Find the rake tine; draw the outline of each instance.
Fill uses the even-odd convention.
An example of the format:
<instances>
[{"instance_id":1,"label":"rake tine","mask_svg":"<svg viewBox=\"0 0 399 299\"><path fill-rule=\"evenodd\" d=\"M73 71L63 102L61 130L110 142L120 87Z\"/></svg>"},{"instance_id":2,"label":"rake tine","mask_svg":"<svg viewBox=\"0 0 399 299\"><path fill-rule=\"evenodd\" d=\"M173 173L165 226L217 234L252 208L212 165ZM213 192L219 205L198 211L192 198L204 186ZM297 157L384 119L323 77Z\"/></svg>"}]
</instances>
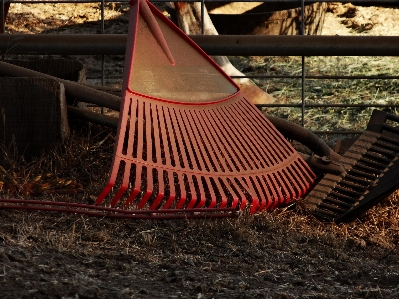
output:
<instances>
[{"instance_id":1,"label":"rake tine","mask_svg":"<svg viewBox=\"0 0 399 299\"><path fill-rule=\"evenodd\" d=\"M134 137L136 129L136 120L135 122L136 116L136 110L139 109L138 105L136 101L132 101L130 100L129 110L128 111L124 110L122 118L129 119L129 113L130 115L129 128L127 134L127 139L132 142L128 142L126 151L126 155L129 157L133 157ZM126 129L127 125L125 125L121 130L121 135L125 137L126 131ZM122 143L121 148L123 145Z\"/></svg>"},{"instance_id":2,"label":"rake tine","mask_svg":"<svg viewBox=\"0 0 399 299\"><path fill-rule=\"evenodd\" d=\"M268 188L261 183L261 179L257 175L256 177L251 180L253 180L256 187L259 192L259 197L260 203L258 209L260 211L266 209L270 206L270 202L269 201L267 192Z\"/></svg>"},{"instance_id":3,"label":"rake tine","mask_svg":"<svg viewBox=\"0 0 399 299\"><path fill-rule=\"evenodd\" d=\"M147 167L146 170L146 175L147 179L146 181L147 185L146 190L141 200L138 205L139 210L140 209L145 206L146 203L153 193L153 178L151 173L150 175L150 172Z\"/></svg>"},{"instance_id":4,"label":"rake tine","mask_svg":"<svg viewBox=\"0 0 399 299\"><path fill-rule=\"evenodd\" d=\"M307 182L304 176L303 177L303 173L301 170L297 165L297 162L295 161L288 170L291 174L291 175L296 181L297 182L296 187L298 190L298 197L302 197L306 192L306 190L305 186Z\"/></svg>"},{"instance_id":5,"label":"rake tine","mask_svg":"<svg viewBox=\"0 0 399 299\"><path fill-rule=\"evenodd\" d=\"M123 117L127 119L130 111L130 118L129 125L128 140L131 142L128 142L126 152L127 157L133 157L134 155L133 151L134 145L134 137L136 130L136 111L140 110L137 102L130 100L130 106L129 111L124 111ZM140 191L140 188L136 181L141 181L141 166L136 164L135 171L135 182L131 182L133 186L133 190L132 190L130 195L126 201L125 204L126 207L130 205L130 204L136 197ZM125 164L129 164L129 173L130 171L132 162L128 160ZM138 154L135 155L138 156Z\"/></svg>"},{"instance_id":6,"label":"rake tine","mask_svg":"<svg viewBox=\"0 0 399 299\"><path fill-rule=\"evenodd\" d=\"M126 201L126 206L130 205L137 197L140 192L141 181L142 173L142 166L137 164L136 169L135 181L133 185L133 189L130 195Z\"/></svg>"},{"instance_id":7,"label":"rake tine","mask_svg":"<svg viewBox=\"0 0 399 299\"><path fill-rule=\"evenodd\" d=\"M227 197L227 195L222 187L220 182L218 178L215 178L214 180L216 187L219 192L221 196L221 200L219 206L221 208L225 208L228 202Z\"/></svg>"},{"instance_id":8,"label":"rake tine","mask_svg":"<svg viewBox=\"0 0 399 299\"><path fill-rule=\"evenodd\" d=\"M265 148L259 143L259 139L251 132L250 126L248 122L242 121L241 122L238 116L237 118L237 122L239 125L240 130L237 135L241 137L245 140L244 144L250 144L251 142L255 143L253 147L249 147L245 146L243 149L248 156L251 157L252 163L250 163L252 169L259 169L264 168L264 163L262 155L260 149ZM266 160L270 160L269 159L266 156Z\"/></svg>"},{"instance_id":9,"label":"rake tine","mask_svg":"<svg viewBox=\"0 0 399 299\"><path fill-rule=\"evenodd\" d=\"M243 187L247 187L245 189L249 194L251 198L250 203L251 207L250 209L250 213L254 213L259 205L259 196L256 191L253 184L252 183L250 175L249 177L245 178L243 177L241 178L242 184ZM245 201L247 201L246 198Z\"/></svg>"},{"instance_id":10,"label":"rake tine","mask_svg":"<svg viewBox=\"0 0 399 299\"><path fill-rule=\"evenodd\" d=\"M175 194L176 194L174 181L173 176L173 175L171 172L167 172L168 180L169 181L170 195L168 199L167 198L165 205L161 208L165 209L169 209L175 200Z\"/></svg>"},{"instance_id":11,"label":"rake tine","mask_svg":"<svg viewBox=\"0 0 399 299\"><path fill-rule=\"evenodd\" d=\"M180 155L183 165L184 163L184 168L189 168L190 163L189 162L186 153L185 149L187 148L187 140L186 142L187 136L185 130L182 130L181 126L179 124L179 120L178 122L177 118L182 115L177 111L175 109L173 112L172 123L175 133L177 130L180 134L181 138L176 138L180 151ZM191 184L188 185L191 186ZM181 121L181 116L180 119Z\"/></svg>"},{"instance_id":12,"label":"rake tine","mask_svg":"<svg viewBox=\"0 0 399 299\"><path fill-rule=\"evenodd\" d=\"M263 189L264 193L264 198L266 199L262 201L262 209L269 209L272 207L274 200L277 196L277 195L271 183L268 178L267 178L263 175L262 175L258 177L259 183Z\"/></svg>"},{"instance_id":13,"label":"rake tine","mask_svg":"<svg viewBox=\"0 0 399 299\"><path fill-rule=\"evenodd\" d=\"M227 205L231 204L230 205L231 208L236 208L236 207L238 203L239 199L233 191L231 187L229 182L227 182L227 178L220 178L220 182L227 190L229 194L232 198L232 200L230 204L227 200ZM225 207L224 205L223 207Z\"/></svg>"},{"instance_id":14,"label":"rake tine","mask_svg":"<svg viewBox=\"0 0 399 299\"><path fill-rule=\"evenodd\" d=\"M257 130L253 132L254 140L256 140L258 150L263 153L262 155L264 160L267 160L269 165L274 165L278 161L277 154L281 149L275 146L274 142L270 137L269 130L270 132L269 124L265 127L265 123L257 119L258 115L251 110L247 100L245 100L245 103L241 103L241 102L237 104L237 108L241 114L245 115L250 118L253 126L259 128L259 131ZM271 158L275 161L270 160Z\"/></svg>"},{"instance_id":15,"label":"rake tine","mask_svg":"<svg viewBox=\"0 0 399 299\"><path fill-rule=\"evenodd\" d=\"M179 119L179 121L177 125L181 134L182 138L181 139L181 150L185 167L190 169L194 169L194 166L196 163L193 150L192 148L192 144L193 142L189 132L188 133L186 122L181 110L179 110L176 115Z\"/></svg>"},{"instance_id":16,"label":"rake tine","mask_svg":"<svg viewBox=\"0 0 399 299\"><path fill-rule=\"evenodd\" d=\"M292 187L295 189L296 193L296 199L301 197L304 193L304 189L303 189L301 180L300 175L293 172L291 169L295 167L290 166L292 167L286 169L287 173L289 173L289 175L294 183L292 183Z\"/></svg>"},{"instance_id":17,"label":"rake tine","mask_svg":"<svg viewBox=\"0 0 399 299\"><path fill-rule=\"evenodd\" d=\"M145 132L147 144L146 149L146 161L150 163L153 161L153 150L152 152L153 147L153 143L152 132L154 127L152 115L151 110L151 104L147 104L146 106L145 104L145 111L146 119Z\"/></svg>"},{"instance_id":18,"label":"rake tine","mask_svg":"<svg viewBox=\"0 0 399 299\"><path fill-rule=\"evenodd\" d=\"M232 121L230 120L232 119L226 119L224 115L223 110L220 114L219 120L214 120L214 121L217 125L219 129L220 130L215 130L213 131L218 131L218 139L226 140L228 150L227 157L237 157L238 160L236 162L235 168L247 170L248 166L246 162L244 162L242 158L239 157L243 157L242 152L241 155L236 152L241 150L236 141L238 137L234 135L234 132L232 132L231 128L228 127L228 122ZM238 130L238 128L235 129Z\"/></svg>"},{"instance_id":19,"label":"rake tine","mask_svg":"<svg viewBox=\"0 0 399 299\"><path fill-rule=\"evenodd\" d=\"M166 122L166 132L168 135L170 142L171 146L170 151L170 156L173 157L174 162L176 166L180 164L179 156L177 148L177 143L175 139L175 134L173 126L171 120L171 110L175 110L172 108L168 108L164 110L166 110L166 114L168 114L164 118Z\"/></svg>"},{"instance_id":20,"label":"rake tine","mask_svg":"<svg viewBox=\"0 0 399 299\"><path fill-rule=\"evenodd\" d=\"M280 205L286 203L287 199L291 198L291 191L288 187L287 184L283 178L280 171L277 171L275 175L277 183L280 188L282 195L282 196L279 200L278 205Z\"/></svg>"},{"instance_id":21,"label":"rake tine","mask_svg":"<svg viewBox=\"0 0 399 299\"><path fill-rule=\"evenodd\" d=\"M177 183L175 183L176 187L178 187L180 192L180 196L176 204L176 209L180 209L184 207L184 205L186 202L186 190L179 177L180 174L178 173L176 173L177 177Z\"/></svg>"},{"instance_id":22,"label":"rake tine","mask_svg":"<svg viewBox=\"0 0 399 299\"><path fill-rule=\"evenodd\" d=\"M249 150L247 144L252 143L252 140L247 132L251 130L245 127L245 122L240 122L240 116L239 111L236 111L236 103L226 109L229 113L229 115L233 115L233 118L227 118L226 113L221 113L223 118L225 121L225 132L229 132L231 136L234 143L234 148L236 148L242 158L242 164L245 169L259 169L259 165L255 161L259 160L258 158L254 158L255 155L254 150ZM232 119L235 119L233 124Z\"/></svg>"},{"instance_id":23,"label":"rake tine","mask_svg":"<svg viewBox=\"0 0 399 299\"><path fill-rule=\"evenodd\" d=\"M227 107L227 113L221 113L222 115L221 117L224 121L222 125L224 128L224 132L231 141L232 142L231 146L236 156L241 158L239 160L242 168L246 171L255 168L252 162L252 156L246 149L246 145L248 141L245 136L246 135L240 125L235 126L232 123L232 119L236 119L238 117L235 110L230 108L232 107ZM234 116L229 118L228 115ZM248 159L249 156L251 159ZM243 140L243 142L240 141Z\"/></svg>"},{"instance_id":24,"label":"rake tine","mask_svg":"<svg viewBox=\"0 0 399 299\"><path fill-rule=\"evenodd\" d=\"M203 112L199 112L195 111L196 118L200 121L198 121L200 128L199 132L203 143L204 145L204 149L208 149L207 151L205 150L203 156L205 160L206 165L207 164L210 171L219 171L220 166L216 163L212 163L212 161L217 161L217 159L213 151L215 147L212 134L211 134L208 125L207 127L208 122L204 121L207 113Z\"/></svg>"},{"instance_id":25,"label":"rake tine","mask_svg":"<svg viewBox=\"0 0 399 299\"><path fill-rule=\"evenodd\" d=\"M183 208L183 207L186 202L187 198L187 194L184 181L184 175L182 174L177 173L178 177L177 178L180 189L180 198L178 202L177 203L176 208L181 209L179 208ZM179 178L181 175L181 179Z\"/></svg>"},{"instance_id":26,"label":"rake tine","mask_svg":"<svg viewBox=\"0 0 399 299\"><path fill-rule=\"evenodd\" d=\"M210 162L205 151L205 147L200 145L202 142L203 138L202 136L202 129L198 130L197 123L194 121L199 118L194 111L189 111L185 113L186 115L186 119L185 123L187 122L186 128L187 128L190 139L192 141L191 145L193 148L193 158L196 157L195 161L199 169L203 171L210 168ZM194 134L195 131L201 131L199 134ZM195 156L194 155L195 152Z\"/></svg>"},{"instance_id":27,"label":"rake tine","mask_svg":"<svg viewBox=\"0 0 399 299\"><path fill-rule=\"evenodd\" d=\"M266 200L262 200L262 195L263 193L261 188L258 182L258 177L256 176L255 178L251 176L250 175L249 179L251 186L251 188L256 196L256 200L255 204L254 201L252 204L254 211L259 210L260 210L263 208L261 207L265 205L264 201Z\"/></svg>"},{"instance_id":28,"label":"rake tine","mask_svg":"<svg viewBox=\"0 0 399 299\"><path fill-rule=\"evenodd\" d=\"M192 115L191 111L186 111L182 110L184 111L180 111L181 119L185 130L185 134L186 134L188 138L187 151L188 149L190 159L192 164L192 168L196 166L200 169L205 169L205 166L202 159L199 157L204 154L202 153L197 141L195 134L193 132L193 128L190 121L194 121L194 117Z\"/></svg>"},{"instance_id":29,"label":"rake tine","mask_svg":"<svg viewBox=\"0 0 399 299\"><path fill-rule=\"evenodd\" d=\"M269 175L265 176L262 176L265 188L265 191L267 195L269 195L270 202L268 204L268 208L272 209L278 197L279 196L275 186L274 187L273 183L269 177Z\"/></svg>"},{"instance_id":30,"label":"rake tine","mask_svg":"<svg viewBox=\"0 0 399 299\"><path fill-rule=\"evenodd\" d=\"M293 199L297 198L298 196L298 191L295 187L294 180L291 176L289 172L284 169L279 173L281 179L284 183L285 188L287 191L287 195L290 194L290 195L286 197L285 203L287 203Z\"/></svg>"},{"instance_id":31,"label":"rake tine","mask_svg":"<svg viewBox=\"0 0 399 299\"><path fill-rule=\"evenodd\" d=\"M276 195L271 206L271 208L275 208L278 204L284 200L284 197L281 191L280 185L276 182L276 178L274 173L271 174L267 176L270 177L270 182L272 185L272 190L274 190Z\"/></svg>"},{"instance_id":32,"label":"rake tine","mask_svg":"<svg viewBox=\"0 0 399 299\"><path fill-rule=\"evenodd\" d=\"M168 109L168 114L167 121L169 129L169 138L171 139L172 149L173 147L174 158L176 165L180 165L183 168L187 167L188 165L185 155L182 154L183 147L182 146L180 138L176 137L180 135L178 131L179 131L179 127L176 120L176 109L171 108L173 109Z\"/></svg>"},{"instance_id":33,"label":"rake tine","mask_svg":"<svg viewBox=\"0 0 399 299\"><path fill-rule=\"evenodd\" d=\"M111 202L111 207L114 207L118 202L127 189L129 185L131 163L125 163L125 167L123 177L123 181L121 186L118 191L115 195Z\"/></svg>"},{"instance_id":34,"label":"rake tine","mask_svg":"<svg viewBox=\"0 0 399 299\"><path fill-rule=\"evenodd\" d=\"M162 139L161 133L159 128L160 124L160 119L158 111L158 106L156 105L151 105L152 118L153 126L154 140L153 140L155 144L155 152L153 156L154 156L155 160L154 162L160 164L162 161L162 154L163 144L161 147L161 137ZM160 172L162 172L161 169Z\"/></svg>"},{"instance_id":35,"label":"rake tine","mask_svg":"<svg viewBox=\"0 0 399 299\"><path fill-rule=\"evenodd\" d=\"M136 199L139 193L140 193L140 189L135 186L131 192L131 193L127 200L126 201L125 206L127 207L132 203L134 199Z\"/></svg>"},{"instance_id":36,"label":"rake tine","mask_svg":"<svg viewBox=\"0 0 399 299\"><path fill-rule=\"evenodd\" d=\"M269 149L265 153L266 156L273 157L275 161L273 165L280 162L285 160L288 156L292 154L294 151L290 145L275 128L270 122L269 120L264 121L264 117L259 110L254 111L254 110L249 108L251 104L247 101L243 101L239 103L243 108L242 113L250 117L255 126L260 129L254 132L257 136L257 139L263 142L264 146L259 148L266 150ZM265 127L265 121L268 124Z\"/></svg>"},{"instance_id":37,"label":"rake tine","mask_svg":"<svg viewBox=\"0 0 399 299\"><path fill-rule=\"evenodd\" d=\"M297 179L301 182L297 185L301 186L301 194L298 196L302 196L306 194L308 189L310 188L315 177L312 177L308 175L307 174L308 165L303 165L300 161L296 161L296 162L292 164L292 168L296 170L295 172Z\"/></svg>"},{"instance_id":38,"label":"rake tine","mask_svg":"<svg viewBox=\"0 0 399 299\"><path fill-rule=\"evenodd\" d=\"M286 171L289 175L289 176L294 183L292 184L295 189L297 198L301 197L304 193L304 189L302 185L302 175L298 172L298 168L295 165L295 161L290 167L286 169Z\"/></svg>"},{"instance_id":39,"label":"rake tine","mask_svg":"<svg viewBox=\"0 0 399 299\"><path fill-rule=\"evenodd\" d=\"M190 200L188 203L187 208L189 209L193 208L198 199L197 198L196 186L194 184L194 177L198 183L198 181L197 178L193 175L188 175L186 176L187 180L187 184L184 185L188 188L189 188L191 196Z\"/></svg>"},{"instance_id":40,"label":"rake tine","mask_svg":"<svg viewBox=\"0 0 399 299\"><path fill-rule=\"evenodd\" d=\"M150 207L150 210L156 210L164 196L165 187L163 179L163 175L162 171L157 171L157 178L156 178L158 182L158 193L154 201Z\"/></svg>"},{"instance_id":41,"label":"rake tine","mask_svg":"<svg viewBox=\"0 0 399 299\"><path fill-rule=\"evenodd\" d=\"M146 104L144 103L140 103L140 105L137 105L138 110L137 123L137 141L138 139L137 146L137 152L136 157L139 159L143 159L143 156L145 152L144 149L144 145L142 141L144 140L145 121L144 117L146 116L144 112L144 111ZM130 136L129 136L129 140L133 140L130 137L134 138L134 132L129 132ZM136 121L134 118L131 118L131 123Z\"/></svg>"},{"instance_id":42,"label":"rake tine","mask_svg":"<svg viewBox=\"0 0 399 299\"><path fill-rule=\"evenodd\" d=\"M240 124L240 127L245 129L248 135L248 142L255 142L255 144L252 148L253 153L260 164L263 165L262 161L261 156L264 156L264 159L268 160L269 164L273 164L269 159L269 153L265 151L268 147L268 144L266 142L265 136L261 135L259 131L253 131L250 129L254 126L258 126L261 128L265 126L264 124L256 123L251 116L251 111L249 111L252 106L242 105L241 103L237 103L236 107L234 107L237 111L238 116L241 114L249 116L245 119L240 119L239 116L237 120Z\"/></svg>"},{"instance_id":43,"label":"rake tine","mask_svg":"<svg viewBox=\"0 0 399 299\"><path fill-rule=\"evenodd\" d=\"M111 191L114 185L113 181L110 179L106 186L97 198L95 204L98 205L102 203L105 198Z\"/></svg>"},{"instance_id":44,"label":"rake tine","mask_svg":"<svg viewBox=\"0 0 399 299\"><path fill-rule=\"evenodd\" d=\"M229 179L228 179L230 182L230 184L235 186L236 187L231 189L235 190L234 193L236 193L238 197L238 202L241 202L239 209L241 210L244 209L247 203L247 201L244 193L242 192L240 187L243 187L237 184L233 184L235 183Z\"/></svg>"},{"instance_id":45,"label":"rake tine","mask_svg":"<svg viewBox=\"0 0 399 299\"><path fill-rule=\"evenodd\" d=\"M204 176L204 179L207 186L210 194L211 194L210 201L211 201L208 207L206 208L210 208L215 206L216 204L216 196L211 183L208 176ZM199 203L196 206L196 208L201 208L205 205L206 201L206 200L205 196L202 196L201 195ZM202 182L202 180L200 180L202 185L204 185ZM204 194L205 195L205 191Z\"/></svg>"},{"instance_id":46,"label":"rake tine","mask_svg":"<svg viewBox=\"0 0 399 299\"><path fill-rule=\"evenodd\" d=\"M237 156L234 150L235 146L231 146L231 142L235 139L228 136L228 130L225 129L224 125L225 121L222 116L224 112L220 109L215 108L209 113L203 113L204 119L207 124L207 130L208 128L211 143L212 153L218 163L219 167L217 168L223 168L225 173L229 171L227 170L236 168L232 162L231 157ZM226 140L227 145L221 144L219 140ZM217 116L221 116L218 119Z\"/></svg>"},{"instance_id":47,"label":"rake tine","mask_svg":"<svg viewBox=\"0 0 399 299\"><path fill-rule=\"evenodd\" d=\"M98 205L102 203L107 195L111 192L112 189L115 184L115 181L117 176L118 168L113 168L109 179L106 186L97 198L95 204ZM122 160L117 157L115 157L113 163L116 165L120 165Z\"/></svg>"},{"instance_id":48,"label":"rake tine","mask_svg":"<svg viewBox=\"0 0 399 299\"><path fill-rule=\"evenodd\" d=\"M291 191L284 179L280 171L277 171L275 174L276 180L278 183L278 187L279 185L282 192L282 196L279 201L278 204L280 205L284 203L286 203L287 199L290 198Z\"/></svg>"},{"instance_id":49,"label":"rake tine","mask_svg":"<svg viewBox=\"0 0 399 299\"><path fill-rule=\"evenodd\" d=\"M158 114L159 121L160 125L160 133L162 137L164 153L165 157L165 164L168 166L172 166L172 162L173 152L168 143L168 133L169 133L168 129L168 125L165 118L165 111L168 108L164 107L159 107L161 108Z\"/></svg>"},{"instance_id":50,"label":"rake tine","mask_svg":"<svg viewBox=\"0 0 399 299\"><path fill-rule=\"evenodd\" d=\"M213 126L210 131L211 136L213 141L211 146L218 149L217 153L218 155L217 161L219 162L219 166L223 168L226 173L229 169L233 169L234 166L230 166L231 162L228 161L228 157L232 156L231 150L232 151L231 147L222 146L225 144L220 144L220 140L225 139L224 134L225 130L220 128L224 127L222 125L223 122L216 118L214 110L212 113L206 114L208 113L203 114L210 126L213 124ZM229 145L229 139L226 139Z\"/></svg>"},{"instance_id":51,"label":"rake tine","mask_svg":"<svg viewBox=\"0 0 399 299\"><path fill-rule=\"evenodd\" d=\"M210 197L210 202L208 206L206 207L210 208L214 208L216 205L216 195L213 188L211 181L209 176L204 176L205 181L211 196ZM204 204L206 203L206 199L204 199ZM203 205L199 206L197 207L202 207Z\"/></svg>"}]
</instances>

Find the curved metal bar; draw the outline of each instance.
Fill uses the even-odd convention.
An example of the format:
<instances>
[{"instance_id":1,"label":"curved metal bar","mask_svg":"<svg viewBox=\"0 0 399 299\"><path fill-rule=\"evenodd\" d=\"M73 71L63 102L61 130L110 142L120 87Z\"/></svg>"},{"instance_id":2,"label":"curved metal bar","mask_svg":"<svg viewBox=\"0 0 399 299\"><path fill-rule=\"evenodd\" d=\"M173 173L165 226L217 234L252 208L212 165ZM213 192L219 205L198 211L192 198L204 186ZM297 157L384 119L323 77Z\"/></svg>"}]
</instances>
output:
<instances>
[{"instance_id":1,"label":"curved metal bar","mask_svg":"<svg viewBox=\"0 0 399 299\"><path fill-rule=\"evenodd\" d=\"M276 127L278 131L286 137L297 141L305 145L315 153L320 156L327 156L331 157L333 161L338 161L343 158L331 149L325 142L316 135L310 131L306 129L301 126L283 119L267 115L266 116L269 121Z\"/></svg>"}]
</instances>

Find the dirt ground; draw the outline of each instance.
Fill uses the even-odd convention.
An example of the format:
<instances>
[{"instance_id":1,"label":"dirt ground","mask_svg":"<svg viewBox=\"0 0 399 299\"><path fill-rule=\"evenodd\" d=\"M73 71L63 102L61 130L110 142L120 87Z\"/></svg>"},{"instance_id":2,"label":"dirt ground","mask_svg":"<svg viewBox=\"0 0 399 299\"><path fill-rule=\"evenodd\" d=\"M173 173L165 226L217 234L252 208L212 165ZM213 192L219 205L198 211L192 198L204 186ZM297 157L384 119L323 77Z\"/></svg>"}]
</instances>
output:
<instances>
[{"instance_id":1,"label":"dirt ground","mask_svg":"<svg viewBox=\"0 0 399 299\"><path fill-rule=\"evenodd\" d=\"M299 205L254 215L244 213L237 218L194 220L149 221L143 220L116 220L50 212L31 212L0 209L0 298L254 298L399 298L399 193L396 192L353 223L337 225L319 222ZM115 131L95 125L77 122L70 125L74 133L70 142L39 161L28 163L5 155L0 160L17 181L25 182L37 168L51 172L58 177L73 177L84 186L70 201L92 200L106 181L111 162ZM7 33L77 33L84 26L85 32L99 33L98 4L48 4L44 5L13 4L6 25ZM323 34L349 35L354 34L397 35L399 8L363 7L336 4L331 6L326 18ZM105 27L105 33L125 33L127 6L118 4L108 4L104 17L112 19ZM121 57L108 57L105 65L114 65L114 74L118 74L124 65ZM99 68L91 66L95 73ZM2 196L10 196L2 190ZM97 59L88 63L99 63Z\"/></svg>"},{"instance_id":2,"label":"dirt ground","mask_svg":"<svg viewBox=\"0 0 399 299\"><path fill-rule=\"evenodd\" d=\"M100 18L99 4L95 3L83 4L25 4L17 3L11 5L10 13L6 21L6 32L11 33L44 33L48 32L61 33L82 33L82 27L85 33L99 33L100 29L97 22ZM350 3L344 4L337 2L331 2L326 15L322 35L357 35L361 34L366 35L396 35L399 18L399 10L394 7L356 6ZM104 16L107 21L105 28L105 33L126 33L126 27L128 8L128 4L112 3L106 3ZM164 3L155 3L167 15ZM83 25L85 26L72 26L74 25Z\"/></svg>"}]
</instances>

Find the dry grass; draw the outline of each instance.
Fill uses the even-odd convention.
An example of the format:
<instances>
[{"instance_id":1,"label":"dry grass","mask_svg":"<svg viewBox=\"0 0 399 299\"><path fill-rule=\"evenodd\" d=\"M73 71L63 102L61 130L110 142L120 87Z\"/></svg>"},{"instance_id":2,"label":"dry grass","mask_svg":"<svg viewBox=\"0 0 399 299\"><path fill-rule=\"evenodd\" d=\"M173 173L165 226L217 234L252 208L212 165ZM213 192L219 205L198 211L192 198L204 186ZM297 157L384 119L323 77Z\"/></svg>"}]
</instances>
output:
<instances>
[{"instance_id":1,"label":"dry grass","mask_svg":"<svg viewBox=\"0 0 399 299\"><path fill-rule=\"evenodd\" d=\"M399 96L399 79L375 79L371 80L361 79L305 79L305 104L354 104L381 105L398 104ZM396 76L399 63L399 57L305 57L305 76ZM333 130L364 130L374 107L339 108L330 107L328 108L306 108L305 115L305 128L324 131ZM232 59L239 68L249 75L287 75L302 76L301 57L243 57L233 57ZM279 103L294 104L301 104L302 84L301 79L277 79L255 79L256 83L273 96L278 99ZM267 109L267 113L287 119L296 123L301 123L301 108L276 108L274 109ZM379 108L389 113L397 114L397 107Z\"/></svg>"},{"instance_id":2,"label":"dry grass","mask_svg":"<svg viewBox=\"0 0 399 299\"><path fill-rule=\"evenodd\" d=\"M79 26L85 25L85 29L86 33L101 33L101 27L98 26L101 19L101 3L13 3L10 8L10 12L7 20L7 29L9 33L29 34L46 33L63 33L76 34L81 33ZM118 18L120 23L127 23L127 18L125 16L129 9L128 3L105 3L104 18L107 20ZM113 32L120 29L120 24L115 21L114 26L108 27L106 33ZM125 29L127 24L122 24Z\"/></svg>"},{"instance_id":3,"label":"dry grass","mask_svg":"<svg viewBox=\"0 0 399 299\"><path fill-rule=\"evenodd\" d=\"M4 283L0 288L6 298L16 298L31 292L38 298L46 298L50 292L61 298L128 298L132 296L159 298L361 298L394 298L399 295L398 274L399 193L398 191L353 223L337 225L320 222L299 205L288 208L251 215L245 212L236 219L203 220L141 221L101 219L84 216L58 214L51 212L35 212L0 210L0 274ZM76 202L92 203L104 186L109 173L115 139L115 131L82 122L72 124L73 135L67 143L28 162L9 149L2 164L7 172L20 187L44 172L58 179L73 179L84 187L76 194L58 194L57 189L40 194L39 198ZM21 189L8 190L4 184L2 196L33 198L21 193Z\"/></svg>"},{"instance_id":4,"label":"dry grass","mask_svg":"<svg viewBox=\"0 0 399 299\"><path fill-rule=\"evenodd\" d=\"M0 165L5 169L4 173L0 174L0 179L4 184L0 192L13 196L24 196L28 195L39 196L45 195L76 194L81 199L88 200L91 195L95 195L101 190L100 183L105 184L111 164L115 139L115 132L109 129L87 123L83 124L80 122L72 120L71 126L73 133L71 137L63 144L59 144L52 150L37 156L27 161L24 157L22 153L18 153L15 147L11 145L7 148L0 148ZM64 184L55 185L49 188L39 188L39 185L57 182L64 181ZM71 189L65 188L69 182Z\"/></svg>"}]
</instances>

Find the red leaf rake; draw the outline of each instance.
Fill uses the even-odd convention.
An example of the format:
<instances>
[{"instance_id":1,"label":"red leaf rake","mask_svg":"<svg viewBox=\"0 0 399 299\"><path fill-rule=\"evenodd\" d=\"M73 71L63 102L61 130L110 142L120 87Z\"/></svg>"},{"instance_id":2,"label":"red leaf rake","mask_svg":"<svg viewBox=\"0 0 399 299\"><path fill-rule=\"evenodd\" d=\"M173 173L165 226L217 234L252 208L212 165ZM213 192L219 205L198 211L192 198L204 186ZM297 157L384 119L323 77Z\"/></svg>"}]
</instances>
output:
<instances>
[{"instance_id":1,"label":"red leaf rake","mask_svg":"<svg viewBox=\"0 0 399 299\"><path fill-rule=\"evenodd\" d=\"M201 49L150 3L144 0L131 1L130 26L125 65L121 114L118 128L117 141L109 182L95 203L101 204L110 193L116 182L120 181L121 185L109 201L112 208L127 194L123 204L140 209L156 210L160 209L225 208L242 209L250 204L250 212L273 208L304 195L313 183L315 175L301 157L257 108L244 98L235 84Z\"/></svg>"}]
</instances>

